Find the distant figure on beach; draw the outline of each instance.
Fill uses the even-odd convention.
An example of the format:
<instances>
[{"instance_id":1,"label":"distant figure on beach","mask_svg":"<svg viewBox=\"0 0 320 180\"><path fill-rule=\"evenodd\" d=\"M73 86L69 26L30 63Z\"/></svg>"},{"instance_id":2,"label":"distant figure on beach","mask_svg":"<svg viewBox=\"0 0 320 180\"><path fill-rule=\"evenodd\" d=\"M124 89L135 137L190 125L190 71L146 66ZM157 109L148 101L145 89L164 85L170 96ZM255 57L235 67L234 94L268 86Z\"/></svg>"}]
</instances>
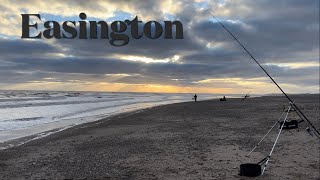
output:
<instances>
[{"instance_id":1,"label":"distant figure on beach","mask_svg":"<svg viewBox=\"0 0 320 180\"><path fill-rule=\"evenodd\" d=\"M195 93L194 98L195 102L197 102L197 95Z\"/></svg>"},{"instance_id":2,"label":"distant figure on beach","mask_svg":"<svg viewBox=\"0 0 320 180\"><path fill-rule=\"evenodd\" d=\"M223 98L220 98L220 101L226 101L226 97L224 95Z\"/></svg>"}]
</instances>

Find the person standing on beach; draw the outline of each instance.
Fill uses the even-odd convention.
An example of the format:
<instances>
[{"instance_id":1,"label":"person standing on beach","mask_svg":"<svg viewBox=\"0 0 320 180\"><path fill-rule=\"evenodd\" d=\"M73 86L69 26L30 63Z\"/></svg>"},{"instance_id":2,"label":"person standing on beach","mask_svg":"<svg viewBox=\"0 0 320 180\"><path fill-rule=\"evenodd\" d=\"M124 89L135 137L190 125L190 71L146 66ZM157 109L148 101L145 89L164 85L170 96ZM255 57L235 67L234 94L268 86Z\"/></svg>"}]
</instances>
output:
<instances>
[{"instance_id":1,"label":"person standing on beach","mask_svg":"<svg viewBox=\"0 0 320 180\"><path fill-rule=\"evenodd\" d=\"M197 95L195 93L194 98L195 102L197 102Z\"/></svg>"}]
</instances>

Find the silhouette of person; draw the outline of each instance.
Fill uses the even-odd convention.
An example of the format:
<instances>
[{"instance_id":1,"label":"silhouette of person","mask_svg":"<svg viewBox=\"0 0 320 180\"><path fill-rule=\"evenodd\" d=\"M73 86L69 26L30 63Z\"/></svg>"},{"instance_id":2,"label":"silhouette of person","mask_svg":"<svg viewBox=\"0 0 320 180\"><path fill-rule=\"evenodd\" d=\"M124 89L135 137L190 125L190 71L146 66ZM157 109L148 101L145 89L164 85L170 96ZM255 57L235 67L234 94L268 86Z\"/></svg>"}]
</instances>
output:
<instances>
[{"instance_id":1,"label":"silhouette of person","mask_svg":"<svg viewBox=\"0 0 320 180\"><path fill-rule=\"evenodd\" d=\"M195 102L197 102L197 95L195 93L194 98Z\"/></svg>"},{"instance_id":2,"label":"silhouette of person","mask_svg":"<svg viewBox=\"0 0 320 180\"><path fill-rule=\"evenodd\" d=\"M224 95L223 98L220 98L220 101L226 101L226 97Z\"/></svg>"}]
</instances>

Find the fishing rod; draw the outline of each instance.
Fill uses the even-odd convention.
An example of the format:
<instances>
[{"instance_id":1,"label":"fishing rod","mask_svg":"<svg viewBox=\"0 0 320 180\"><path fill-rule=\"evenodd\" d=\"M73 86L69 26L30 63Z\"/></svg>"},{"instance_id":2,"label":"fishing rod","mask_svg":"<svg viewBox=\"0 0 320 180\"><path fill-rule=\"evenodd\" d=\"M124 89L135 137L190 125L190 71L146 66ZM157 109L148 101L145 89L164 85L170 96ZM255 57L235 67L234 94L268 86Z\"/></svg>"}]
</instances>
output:
<instances>
[{"instance_id":1,"label":"fishing rod","mask_svg":"<svg viewBox=\"0 0 320 180\"><path fill-rule=\"evenodd\" d=\"M295 110L297 110L297 114L301 117L301 115L304 119L301 120L306 120L309 124L314 130L314 132L316 132L320 137L320 133L315 127L304 114L297 106L292 100L284 91L271 76L262 66L253 56L242 44L228 29L228 28L225 27L223 23L218 20L209 10L207 10L216 21L232 36L237 42L247 53L258 65L264 72L272 81L285 96L289 101ZM299 114L300 112L300 116Z\"/></svg>"},{"instance_id":2,"label":"fishing rod","mask_svg":"<svg viewBox=\"0 0 320 180\"><path fill-rule=\"evenodd\" d=\"M196 91L194 91L194 88L192 88L188 89L185 85L184 87L180 82L180 79L175 79L176 83L177 81L178 86L182 87L183 89L187 91L187 94L191 95L193 100L194 100L194 95L196 95ZM183 72L182 71L178 71L178 72L183 74ZM192 93L188 90L190 90L194 92L195 93Z\"/></svg>"},{"instance_id":3,"label":"fishing rod","mask_svg":"<svg viewBox=\"0 0 320 180\"><path fill-rule=\"evenodd\" d=\"M179 79L174 80L178 83L177 84L185 90L186 90L188 95L189 93L192 97L194 94L193 94L184 86L179 82Z\"/></svg>"},{"instance_id":4,"label":"fishing rod","mask_svg":"<svg viewBox=\"0 0 320 180\"><path fill-rule=\"evenodd\" d=\"M241 101L244 101L245 99L250 97L250 95L251 89L243 98Z\"/></svg>"}]
</instances>

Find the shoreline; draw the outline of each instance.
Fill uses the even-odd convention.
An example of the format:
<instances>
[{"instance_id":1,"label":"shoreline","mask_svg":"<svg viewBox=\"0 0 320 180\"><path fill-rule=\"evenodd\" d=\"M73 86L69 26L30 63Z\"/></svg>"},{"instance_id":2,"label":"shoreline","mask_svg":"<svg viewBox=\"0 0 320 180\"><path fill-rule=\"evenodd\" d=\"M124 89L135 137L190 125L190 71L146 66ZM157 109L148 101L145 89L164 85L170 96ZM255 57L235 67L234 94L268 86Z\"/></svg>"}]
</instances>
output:
<instances>
[{"instance_id":1,"label":"shoreline","mask_svg":"<svg viewBox=\"0 0 320 180\"><path fill-rule=\"evenodd\" d=\"M67 130L74 127L83 125L84 124L88 124L97 122L102 121L102 120L111 118L114 116L135 112L135 111L146 110L150 108L155 107L167 105L169 105L165 103L161 104L163 102L156 102L160 104L150 105L149 105L145 107L138 108L134 108L131 110L123 110L123 112L117 113L116 112L103 118L98 119L96 118L98 120L89 121L87 122L74 124L63 127L53 129L26 136L18 138L15 138L0 142L0 151L6 149L13 148L11 147L19 146L32 141L35 140L46 137L58 132ZM202 101L210 101L219 100L220 97L214 97L216 98L201 100ZM193 100L189 101L177 102L168 103L171 104L182 103L193 102ZM232 96L231 96L227 98L230 99L241 99L240 97ZM252 98L263 97L265 97L261 95L252 95ZM69 93L78 92L78 91L65 91L67 93ZM144 103L139 103L142 104L148 104L148 102ZM18 91L26 91L24 90L15 90ZM85 92L83 91L79 91L83 93ZM31 91L29 92L33 92L35 91ZM38 92L42 92L44 91L40 91ZM53 91L49 91L47 92L51 92ZM122 93L126 93L128 92L124 92ZM61 91L56 91L59 92ZM155 93L150 93L153 94ZM185 94L187 93L182 93ZM270 95L265 95L268 96Z\"/></svg>"},{"instance_id":2,"label":"shoreline","mask_svg":"<svg viewBox=\"0 0 320 180\"><path fill-rule=\"evenodd\" d=\"M157 100L147 99L138 101L141 96L128 99L136 99L135 102L122 102L118 103L116 100L108 101L108 95L102 101L96 102L88 102L76 104L76 108L71 108L71 110L76 112L62 111L60 105L66 105L64 109L70 108L70 104L74 103L72 99L63 104L54 102L38 103L40 102L32 103L33 102L19 104L21 106L13 105L12 109L11 107L0 108L3 111L5 118L0 120L0 123L12 121L13 124L3 125L3 133L0 137L0 149L4 149L21 143L34 138L41 138L39 136L46 136L47 133L52 133L55 131L60 131L80 124L98 121L105 118L115 115L133 111L172 103L183 102L183 100L178 97L163 97ZM34 112L39 111L39 106L44 112L38 117L42 123L36 123L36 126L32 126L32 122L30 120L31 126L25 125L19 125L19 122L24 121L27 119L33 120L35 115L29 115L29 112ZM91 101L95 99L96 96L100 99L104 95L102 95L95 95L90 95ZM16 119L7 115L11 113L17 114ZM6 131L7 125L14 127L11 131L9 127ZM15 129L15 122L18 122L19 127ZM98 104L95 108L93 104ZM21 107L23 112L19 111ZM52 111L48 108L52 107ZM64 98L63 93L61 98ZM25 115L18 115L20 114L27 114ZM41 97L40 100L44 100ZM112 103L116 103L113 106ZM28 104L34 104L31 106ZM28 108L28 111L24 110ZM3 120L7 118L8 120ZM58 112L53 113L54 111ZM83 115L76 115L81 114Z\"/></svg>"},{"instance_id":3,"label":"shoreline","mask_svg":"<svg viewBox=\"0 0 320 180\"><path fill-rule=\"evenodd\" d=\"M126 114L130 115L132 113L134 114L137 110L137 112L150 109L150 108L169 105L171 104L186 103L194 102L192 101L187 101L185 102L175 102L167 104L160 104L147 107L140 108L122 112L118 113L112 114L110 116L96 120L78 124L66 126L67 127L58 128L47 131L45 131L35 134L27 136L14 139L11 139L6 141L0 142L0 151L5 149L9 149L13 147L19 146L30 142L39 139L46 137L59 132L67 130L71 128L75 128L78 126L86 125L90 127L90 123L95 124L101 121L106 121L104 120L112 118L115 116L126 115ZM202 100L203 101L210 101L219 100L218 96L217 98ZM227 99L240 99L242 98L236 97L230 97ZM255 96L251 98L265 97L263 96Z\"/></svg>"},{"instance_id":4,"label":"shoreline","mask_svg":"<svg viewBox=\"0 0 320 180\"><path fill-rule=\"evenodd\" d=\"M68 129L83 125L90 125L91 123L95 124L95 122L104 121L105 119L109 119L115 116L121 115L124 114L129 114L133 113L137 111L151 109L149 108L155 107L169 105L169 104L158 104L160 105L155 105L153 106L140 108L122 112L118 113L111 114L110 116L92 121L71 125L64 127L54 129L27 136L14 139L11 139L6 141L0 142L0 151L6 149L13 148L11 147L19 146L32 141L35 140L46 137L58 132L68 130ZM269 97L277 97L280 95L266 95L262 96L258 95L260 96L254 96L250 98ZM217 98L202 100L203 101L210 101L219 100L219 97L215 97ZM170 103L170 104L185 103L194 102L192 101L187 101L185 102L176 102ZM228 97L228 99L241 99L243 98L235 97ZM306 95L304 94L297 94L300 95ZM315 94L311 94L309 95L313 95Z\"/></svg>"},{"instance_id":5,"label":"shoreline","mask_svg":"<svg viewBox=\"0 0 320 180\"><path fill-rule=\"evenodd\" d=\"M203 179L222 178L237 179L244 178L237 175L240 163L251 162L258 162L269 152L274 138L275 132L253 153L250 159L243 157L256 144L274 122L275 118L279 116L283 105L287 102L283 97L264 96L250 99L244 103L237 99L230 99L225 102L214 100L168 104L116 115L93 122L77 125L52 135L29 142L25 144L0 151L0 178L7 179L20 178L24 179L51 178L55 179L72 178L102 178L115 179L119 178L128 179L191 179L198 178ZM317 179L319 175L319 145L317 140L305 131L306 123L302 123L299 131L295 130L287 131L282 133L265 175L261 179L280 178L287 179L298 178ZM319 118L319 95L294 95L294 99L316 127L320 128L320 121L315 122Z\"/></svg>"},{"instance_id":6,"label":"shoreline","mask_svg":"<svg viewBox=\"0 0 320 180\"><path fill-rule=\"evenodd\" d=\"M96 120L78 124L68 126L60 128L53 129L48 131L41 132L33 135L23 137L15 139L11 139L7 141L0 142L0 151L3 150L8 149L22 145L30 142L36 140L52 135L59 132L68 130L72 128L84 128L88 126L103 123L100 121L105 121L109 119L117 118L118 116L122 116L131 115L137 113L141 111L147 110L154 107L164 106L170 104L159 104L161 105L156 105L139 109L139 108L118 113L112 114L109 116ZM173 102L175 103L171 103L171 104L184 103L186 102Z\"/></svg>"}]
</instances>

